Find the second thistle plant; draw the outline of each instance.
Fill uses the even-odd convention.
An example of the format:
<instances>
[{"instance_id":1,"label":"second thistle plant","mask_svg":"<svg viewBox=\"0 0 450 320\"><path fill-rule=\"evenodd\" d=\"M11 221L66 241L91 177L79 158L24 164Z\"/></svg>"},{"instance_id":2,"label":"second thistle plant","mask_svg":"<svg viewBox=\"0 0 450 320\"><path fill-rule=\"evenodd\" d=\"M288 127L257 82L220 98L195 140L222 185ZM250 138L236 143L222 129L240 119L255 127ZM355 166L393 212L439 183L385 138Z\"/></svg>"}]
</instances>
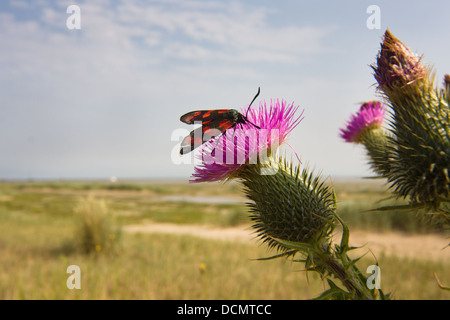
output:
<instances>
[{"instance_id":1,"label":"second thistle plant","mask_svg":"<svg viewBox=\"0 0 450 320\"><path fill-rule=\"evenodd\" d=\"M399 197L408 199L410 203L409 208L423 209L428 212L436 213L446 221L450 221L450 214L447 208L450 200L450 126L449 91L445 82L442 91L435 88L431 69L423 64L420 57L415 54L388 30L386 30L376 62L372 67L374 71L374 76L378 83L378 89L386 100L390 117L388 124L388 131L376 137L376 143L369 143L367 139L374 139L365 133L366 141L361 141L368 151L372 166L378 174L386 178L391 190Z\"/></svg>"}]
</instances>

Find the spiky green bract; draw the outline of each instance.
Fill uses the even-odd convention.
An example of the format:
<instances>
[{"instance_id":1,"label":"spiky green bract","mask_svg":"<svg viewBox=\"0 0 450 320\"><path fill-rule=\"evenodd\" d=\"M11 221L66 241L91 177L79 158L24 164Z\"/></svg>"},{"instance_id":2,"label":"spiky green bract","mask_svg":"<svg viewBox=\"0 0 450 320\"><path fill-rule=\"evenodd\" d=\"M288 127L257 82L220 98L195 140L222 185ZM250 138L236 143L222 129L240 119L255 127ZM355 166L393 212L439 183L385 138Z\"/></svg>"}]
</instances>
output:
<instances>
[{"instance_id":1,"label":"spiky green bract","mask_svg":"<svg viewBox=\"0 0 450 320\"><path fill-rule=\"evenodd\" d=\"M417 82L410 88L406 87L390 93L389 98L392 102L393 115L390 130L395 138L390 152L391 156L389 173L385 174L392 190L401 197L409 198L411 205L419 205L427 211L444 213L443 217L448 221L450 215L441 209L442 203L449 200L450 186L449 170L450 166L450 111L446 91L439 94L437 90L430 85L431 81Z\"/></svg>"},{"instance_id":2,"label":"spiky green bract","mask_svg":"<svg viewBox=\"0 0 450 320\"><path fill-rule=\"evenodd\" d=\"M366 285L367 279L358 269L355 264L360 258L350 259L347 254L349 250L356 249L348 246L349 229L336 213L336 201L333 188L325 184L324 180L309 171L280 160L271 159L266 164L245 165L238 173L246 195L252 202L248 204L253 222L253 228L261 240L270 248L276 248L280 253L264 260L294 255L299 253L303 259L292 261L304 263L306 270L316 272L326 279L330 288L316 299L388 299L380 290L368 289ZM342 239L339 245L332 243L332 234L337 224L341 224L343 231ZM340 279L341 286L335 284L331 278Z\"/></svg>"},{"instance_id":3,"label":"spiky green bract","mask_svg":"<svg viewBox=\"0 0 450 320\"><path fill-rule=\"evenodd\" d=\"M379 175L384 176L389 172L390 168L390 150L391 138L389 134L384 129L380 128L376 128L367 131L361 139L361 143L365 146L369 157L369 163L372 169Z\"/></svg>"},{"instance_id":4,"label":"spiky green bract","mask_svg":"<svg viewBox=\"0 0 450 320\"><path fill-rule=\"evenodd\" d=\"M409 197L412 203L422 203L430 209L437 210L441 201L449 199L450 191L450 180L449 176L450 160L450 111L447 100L443 95L439 96L436 91L427 86L414 87L415 93L420 92L420 94L404 95L400 97L391 95L393 100L402 106L394 105L393 120L391 124L391 131L395 136L391 154L390 169L386 176L394 191L403 197Z\"/></svg>"},{"instance_id":5,"label":"spiky green bract","mask_svg":"<svg viewBox=\"0 0 450 320\"><path fill-rule=\"evenodd\" d=\"M301 169L280 161L272 162L271 167L274 174L261 174L261 167L257 165L249 165L242 169L239 176L243 182L245 195L254 202L248 203L251 214L251 218L254 223L253 228L261 239L270 247L274 247L283 251L292 249L283 245L279 240L309 244L329 242L329 238L335 226L334 214L336 209L332 191L319 177L315 177L305 169Z\"/></svg>"}]
</instances>

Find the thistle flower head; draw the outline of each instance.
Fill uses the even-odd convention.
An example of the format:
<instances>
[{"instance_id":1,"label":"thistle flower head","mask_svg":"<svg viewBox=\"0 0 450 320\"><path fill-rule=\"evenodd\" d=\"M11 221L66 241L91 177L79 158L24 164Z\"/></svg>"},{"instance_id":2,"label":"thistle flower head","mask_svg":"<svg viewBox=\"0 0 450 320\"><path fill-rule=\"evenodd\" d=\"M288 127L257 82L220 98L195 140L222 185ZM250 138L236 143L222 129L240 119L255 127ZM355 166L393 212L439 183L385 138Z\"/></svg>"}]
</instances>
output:
<instances>
[{"instance_id":1,"label":"thistle flower head","mask_svg":"<svg viewBox=\"0 0 450 320\"><path fill-rule=\"evenodd\" d=\"M189 182L206 182L221 181L231 179L237 176L238 172L244 164L253 163L257 163L259 155L269 155L277 149L279 145L285 141L292 129L296 127L301 120L301 115L295 118L295 113L299 107L292 104L288 105L285 100L271 100L268 107L265 101L261 102L258 109L251 109L247 116L250 123L237 124L234 129L229 129L223 134L213 140L208 142L202 147L200 155L202 162L194 168L193 178ZM261 128L259 129L255 128L252 124ZM245 115L245 110L240 111Z\"/></svg>"},{"instance_id":2,"label":"thistle flower head","mask_svg":"<svg viewBox=\"0 0 450 320\"><path fill-rule=\"evenodd\" d=\"M379 128L382 126L384 118L385 109L381 102L377 101L370 101L363 104L362 105L357 113L351 116L350 120L346 122L346 127L340 130L340 136L347 142L361 143L363 137L366 133L372 129Z\"/></svg>"},{"instance_id":3,"label":"thistle flower head","mask_svg":"<svg viewBox=\"0 0 450 320\"><path fill-rule=\"evenodd\" d=\"M423 64L421 64L421 58L415 54L397 38L393 36L389 30L386 30L377 59L377 64L372 66L374 72L374 76L379 85L379 88L383 90L403 87L419 79L425 78L427 73Z\"/></svg>"}]
</instances>

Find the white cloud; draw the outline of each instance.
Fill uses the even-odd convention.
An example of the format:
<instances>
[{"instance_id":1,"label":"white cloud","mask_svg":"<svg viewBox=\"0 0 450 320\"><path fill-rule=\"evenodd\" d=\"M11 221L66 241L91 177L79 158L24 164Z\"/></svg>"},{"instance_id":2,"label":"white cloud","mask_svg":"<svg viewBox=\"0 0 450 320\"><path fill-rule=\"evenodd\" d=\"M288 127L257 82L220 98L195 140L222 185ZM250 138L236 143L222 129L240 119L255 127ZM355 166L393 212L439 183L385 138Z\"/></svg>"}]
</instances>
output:
<instances>
[{"instance_id":1,"label":"white cloud","mask_svg":"<svg viewBox=\"0 0 450 320\"><path fill-rule=\"evenodd\" d=\"M148 71L147 67L158 65L182 66L186 61L203 65L208 64L216 65L221 64L231 65L264 62L295 64L314 54L327 50L323 40L334 31L328 27L321 28L290 26L274 27L270 22L270 11L264 8L244 6L240 4L225 5L219 2L211 3L200 11L191 10L200 6L198 1L181 1L175 9L168 9L165 4L125 1L115 8L92 2L80 4L82 29L78 31L70 31L65 28L65 20L68 16L63 7L45 7L36 11L36 19L25 21L20 20L9 13L1 13L1 29L0 40L7 45L9 50L1 54L2 66L7 69L15 63L19 63L21 71L35 73L45 70L47 74L56 71L64 71L64 65L68 67L67 71L74 72L74 65L82 73L98 71L108 76L110 71L118 72L128 70L137 70Z\"/></svg>"},{"instance_id":2,"label":"white cloud","mask_svg":"<svg viewBox=\"0 0 450 320\"><path fill-rule=\"evenodd\" d=\"M253 62L275 61L291 63L301 61L301 54L312 54L326 50L324 43L324 38L334 32L334 28L326 27L319 28L308 26L302 27L291 25L276 27L270 21L271 10L259 7L244 6L240 4L216 3L208 9L193 11L185 8L198 7L198 2L192 1L181 1L176 9L168 9L161 5L140 6L134 3L127 2L122 4L117 12L119 21L125 24L136 23L164 35L158 43L166 48L175 45L178 50L173 50L170 56L185 59L197 60L195 55L186 54L179 46L185 45L188 51L192 52L193 48L205 47L211 55L201 51L199 58L216 57L220 60L238 62L247 62L252 57Z\"/></svg>"}]
</instances>

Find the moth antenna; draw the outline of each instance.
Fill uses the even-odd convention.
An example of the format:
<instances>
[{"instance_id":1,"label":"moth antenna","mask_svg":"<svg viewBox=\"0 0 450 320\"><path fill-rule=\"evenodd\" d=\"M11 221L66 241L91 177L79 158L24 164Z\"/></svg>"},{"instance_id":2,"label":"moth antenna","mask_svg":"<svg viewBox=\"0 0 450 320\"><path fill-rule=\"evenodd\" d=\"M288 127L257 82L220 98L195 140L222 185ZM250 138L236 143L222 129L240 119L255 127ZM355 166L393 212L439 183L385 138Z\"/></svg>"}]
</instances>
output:
<instances>
[{"instance_id":1,"label":"moth antenna","mask_svg":"<svg viewBox=\"0 0 450 320\"><path fill-rule=\"evenodd\" d=\"M260 87L258 87L258 91L257 93L251 102L247 110L245 118L246 116L246 119L250 108L252 104L256 99L259 95L260 93Z\"/></svg>"},{"instance_id":2,"label":"moth antenna","mask_svg":"<svg viewBox=\"0 0 450 320\"><path fill-rule=\"evenodd\" d=\"M255 128L260 129L262 129L260 127L254 124L247 119L247 122L254 126Z\"/></svg>"}]
</instances>

